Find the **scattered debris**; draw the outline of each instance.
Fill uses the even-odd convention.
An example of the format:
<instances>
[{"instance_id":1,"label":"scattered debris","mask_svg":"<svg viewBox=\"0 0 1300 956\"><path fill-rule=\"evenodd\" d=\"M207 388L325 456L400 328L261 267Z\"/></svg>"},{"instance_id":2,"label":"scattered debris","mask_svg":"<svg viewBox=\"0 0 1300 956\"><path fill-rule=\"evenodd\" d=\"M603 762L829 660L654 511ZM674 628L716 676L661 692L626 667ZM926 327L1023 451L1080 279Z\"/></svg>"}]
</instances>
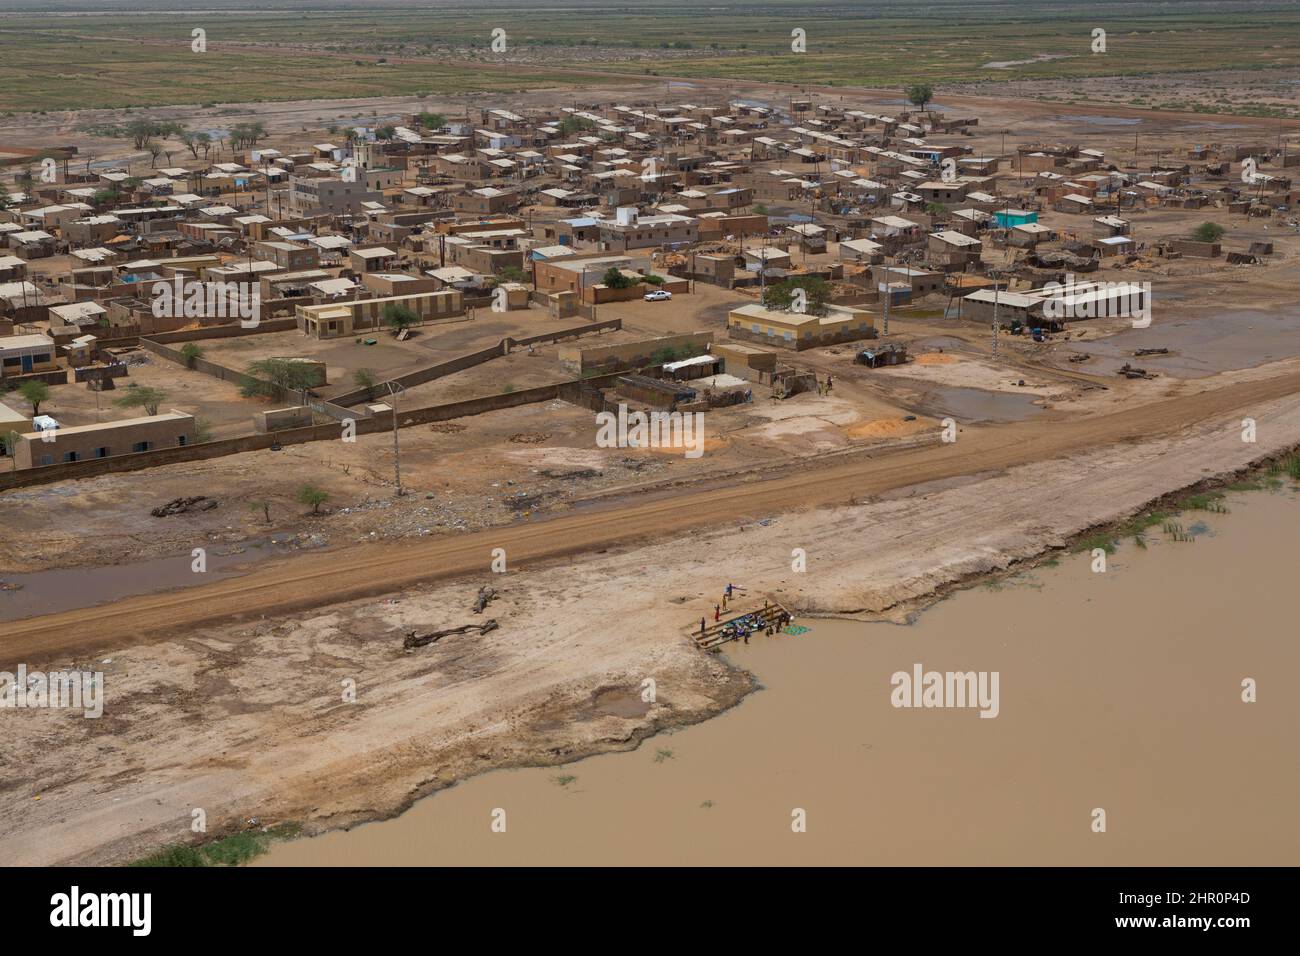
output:
<instances>
[{"instance_id":1,"label":"scattered debris","mask_svg":"<svg viewBox=\"0 0 1300 956\"><path fill-rule=\"evenodd\" d=\"M444 422L435 422L430 425L430 430L441 433L453 434L462 432L467 430L467 426L458 422L450 421Z\"/></svg>"},{"instance_id":2,"label":"scattered debris","mask_svg":"<svg viewBox=\"0 0 1300 956\"><path fill-rule=\"evenodd\" d=\"M496 596L495 589L488 586L482 586L479 591L474 604L473 612L477 614L481 613L486 607Z\"/></svg>"},{"instance_id":3,"label":"scattered debris","mask_svg":"<svg viewBox=\"0 0 1300 956\"><path fill-rule=\"evenodd\" d=\"M476 630L480 636L495 630L499 627L498 622L494 619L490 619L480 624L468 624L453 628L448 628L419 635L416 631L409 631L404 638L403 643L404 649L415 649L435 642L448 635L469 633Z\"/></svg>"},{"instance_id":4,"label":"scattered debris","mask_svg":"<svg viewBox=\"0 0 1300 956\"><path fill-rule=\"evenodd\" d=\"M585 479L599 477L603 474L600 470L592 468L579 469L579 470L564 472L553 469L545 469L539 472L545 477L560 480L572 480Z\"/></svg>"},{"instance_id":5,"label":"scattered debris","mask_svg":"<svg viewBox=\"0 0 1300 956\"><path fill-rule=\"evenodd\" d=\"M520 491L506 498L503 503L516 513L530 511L538 507L545 501L558 496L559 492L546 491L531 493Z\"/></svg>"},{"instance_id":6,"label":"scattered debris","mask_svg":"<svg viewBox=\"0 0 1300 956\"><path fill-rule=\"evenodd\" d=\"M524 432L515 434L509 437L509 441L514 443L531 444L540 444L546 442L551 437L548 433Z\"/></svg>"},{"instance_id":7,"label":"scattered debris","mask_svg":"<svg viewBox=\"0 0 1300 956\"><path fill-rule=\"evenodd\" d=\"M1148 348L1138 348L1133 351L1134 356L1159 355L1163 355L1168 354L1169 350L1167 347L1150 347Z\"/></svg>"},{"instance_id":8,"label":"scattered debris","mask_svg":"<svg viewBox=\"0 0 1300 956\"><path fill-rule=\"evenodd\" d=\"M1130 379L1155 379L1156 375L1144 369L1131 366L1128 362L1119 368L1118 374Z\"/></svg>"},{"instance_id":9,"label":"scattered debris","mask_svg":"<svg viewBox=\"0 0 1300 956\"><path fill-rule=\"evenodd\" d=\"M162 517L186 513L211 510L218 506L218 502L205 496L194 496L173 499L164 505L153 509L150 514L155 517Z\"/></svg>"}]
</instances>

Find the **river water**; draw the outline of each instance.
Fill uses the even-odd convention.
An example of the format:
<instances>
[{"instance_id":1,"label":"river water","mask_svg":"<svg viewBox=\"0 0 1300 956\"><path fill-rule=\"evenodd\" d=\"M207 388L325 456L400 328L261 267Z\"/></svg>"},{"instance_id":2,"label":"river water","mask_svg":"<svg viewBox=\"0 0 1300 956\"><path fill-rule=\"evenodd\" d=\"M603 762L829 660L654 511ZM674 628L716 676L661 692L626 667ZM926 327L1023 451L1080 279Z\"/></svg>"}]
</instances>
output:
<instances>
[{"instance_id":1,"label":"river water","mask_svg":"<svg viewBox=\"0 0 1300 956\"><path fill-rule=\"evenodd\" d=\"M490 772L423 800L398 818L273 847L262 865L435 864L1000 864L1294 865L1300 861L1299 697L1293 685L1300 659L1295 623L1295 544L1300 541L1300 500L1288 489L1229 495L1227 514L1189 513L1178 519L1195 540L1178 543L1154 528L1144 549L1126 540L1098 574L1088 553L1060 557L1059 564L960 592L926 611L912 626L804 619L811 632L730 646L729 659L756 674L764 686L734 709L703 724L651 738L634 751L590 758L562 767ZM985 719L972 708L898 708L891 705L891 677L921 664L924 670L998 672L998 716ZM1242 681L1256 680L1258 701L1242 702ZM1105 810L1105 832L1093 832L1096 810ZM791 830L799 809L806 818L806 832Z\"/></svg>"}]
</instances>

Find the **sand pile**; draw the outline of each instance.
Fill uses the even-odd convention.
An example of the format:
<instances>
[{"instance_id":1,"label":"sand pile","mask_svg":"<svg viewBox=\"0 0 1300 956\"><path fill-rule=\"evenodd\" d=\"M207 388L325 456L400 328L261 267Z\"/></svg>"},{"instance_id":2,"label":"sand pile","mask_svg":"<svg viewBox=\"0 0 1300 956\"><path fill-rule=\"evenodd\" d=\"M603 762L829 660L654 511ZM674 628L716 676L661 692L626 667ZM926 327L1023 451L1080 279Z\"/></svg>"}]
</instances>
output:
<instances>
[{"instance_id":1,"label":"sand pile","mask_svg":"<svg viewBox=\"0 0 1300 956\"><path fill-rule=\"evenodd\" d=\"M905 436L914 433L924 427L923 422L918 419L908 421L902 418L891 418L887 419L876 419L864 422L851 426L847 431L850 438L887 438Z\"/></svg>"},{"instance_id":2,"label":"sand pile","mask_svg":"<svg viewBox=\"0 0 1300 956\"><path fill-rule=\"evenodd\" d=\"M924 353L916 356L915 361L918 365L928 366L931 365L946 365L958 363L959 359L956 356L945 353L932 352L930 353Z\"/></svg>"}]
</instances>

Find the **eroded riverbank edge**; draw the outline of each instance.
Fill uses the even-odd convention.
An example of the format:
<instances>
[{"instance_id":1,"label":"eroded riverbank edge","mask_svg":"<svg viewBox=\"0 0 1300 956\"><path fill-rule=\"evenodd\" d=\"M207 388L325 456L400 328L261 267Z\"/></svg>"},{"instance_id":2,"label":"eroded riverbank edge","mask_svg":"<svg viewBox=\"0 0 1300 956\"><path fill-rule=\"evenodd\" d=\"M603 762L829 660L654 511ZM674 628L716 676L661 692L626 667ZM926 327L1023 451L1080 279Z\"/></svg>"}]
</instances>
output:
<instances>
[{"instance_id":1,"label":"eroded riverbank edge","mask_svg":"<svg viewBox=\"0 0 1300 956\"><path fill-rule=\"evenodd\" d=\"M1238 481L1251 467L1283 456L1300 444L1300 399L1292 397L1253 410L1259 442L1242 443L1239 420L1191 428L1166 439L1120 445L998 473L903 489L845 506L774 516L769 520L601 555L597 561L564 562L513 572L498 584L503 594L487 613L501 620L502 630L485 639L449 640L407 655L399 649L401 631L462 613L477 582L450 582L330 608L313 615L199 629L176 640L115 653L117 702L97 723L42 713L14 727L15 765L30 768L6 787L13 798L2 814L12 863L117 863L139 858L160 844L199 841L189 826L194 807L208 814L208 837L283 821L301 821L304 836L397 815L421 797L492 768L565 765L587 755L633 749L649 736L712 717L743 700L758 684L721 657L699 653L685 636L731 579L754 596L771 595L806 616L905 617L957 589L1031 563L1174 496ZM612 689L635 695L648 677L656 680L658 701L638 718L599 712L592 703ZM360 691L357 706L339 702L338 682L351 677ZM791 570L793 548L808 552L808 573Z\"/></svg>"}]
</instances>

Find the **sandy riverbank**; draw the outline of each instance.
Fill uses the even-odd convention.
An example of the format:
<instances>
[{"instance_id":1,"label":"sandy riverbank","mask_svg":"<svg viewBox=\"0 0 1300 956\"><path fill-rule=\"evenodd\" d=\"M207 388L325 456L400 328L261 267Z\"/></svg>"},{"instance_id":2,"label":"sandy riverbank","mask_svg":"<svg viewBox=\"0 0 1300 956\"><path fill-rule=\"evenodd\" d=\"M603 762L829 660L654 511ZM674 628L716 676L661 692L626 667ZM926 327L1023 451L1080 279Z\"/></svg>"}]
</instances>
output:
<instances>
[{"instance_id":1,"label":"sandy riverbank","mask_svg":"<svg viewBox=\"0 0 1300 956\"><path fill-rule=\"evenodd\" d=\"M1094 525L1120 519L1154 498L1300 443L1300 396L1254 406L1259 441L1241 442L1239 414L1150 441L1130 440L1068 457L903 488L848 504L786 514L496 576L433 584L295 615L212 627L74 662L105 671L108 701L100 721L47 712L11 712L5 763L25 769L5 782L9 799L0 814L6 863L121 862L162 843L189 839L192 809L206 811L209 836L258 822L301 821L309 833L393 815L420 796L488 768L573 761L582 755L631 747L655 730L705 719L737 702L751 686L749 676L694 648L685 631L708 612L726 580L744 584L752 597L771 595L807 614L904 616L953 586L1041 553ZM469 609L476 589L488 582L502 592L486 613L502 626L484 637L456 635L409 654L401 649L402 633L478 621ZM656 683L656 702L642 706L639 692L648 678ZM807 573L790 570L794 548L807 551ZM357 703L343 702L344 681L356 681Z\"/></svg>"}]
</instances>

